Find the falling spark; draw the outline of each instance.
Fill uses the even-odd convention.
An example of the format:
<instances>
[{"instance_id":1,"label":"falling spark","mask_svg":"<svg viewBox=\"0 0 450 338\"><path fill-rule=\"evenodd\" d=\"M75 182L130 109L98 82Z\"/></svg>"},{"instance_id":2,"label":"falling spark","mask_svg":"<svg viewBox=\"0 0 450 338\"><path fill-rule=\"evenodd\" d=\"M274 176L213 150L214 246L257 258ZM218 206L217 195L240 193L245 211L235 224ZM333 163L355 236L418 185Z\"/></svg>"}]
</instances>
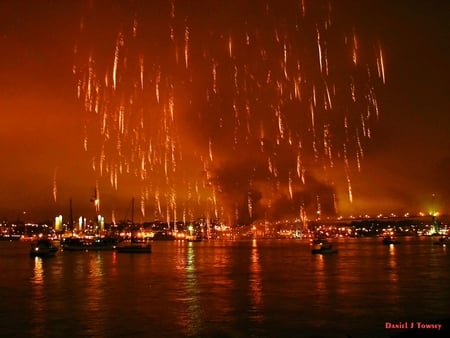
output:
<instances>
[{"instance_id":1,"label":"falling spark","mask_svg":"<svg viewBox=\"0 0 450 338\"><path fill-rule=\"evenodd\" d=\"M140 67L140 80L141 90L145 89L144 88L144 57L142 55L139 57Z\"/></svg>"},{"instance_id":2,"label":"falling spark","mask_svg":"<svg viewBox=\"0 0 450 338\"><path fill-rule=\"evenodd\" d=\"M185 44L184 50L185 60L185 65L186 69L188 68L189 60L189 35L190 33L189 28L187 25L185 28L184 42Z\"/></svg>"},{"instance_id":3,"label":"falling spark","mask_svg":"<svg viewBox=\"0 0 450 338\"><path fill-rule=\"evenodd\" d=\"M247 200L248 210L250 217L251 219L253 215L252 211L253 209L253 208L251 196L249 193Z\"/></svg>"},{"instance_id":4,"label":"falling spark","mask_svg":"<svg viewBox=\"0 0 450 338\"><path fill-rule=\"evenodd\" d=\"M291 173L289 171L289 176L288 180L289 186L288 184L289 191L289 195L291 200L293 198L293 194L292 181Z\"/></svg>"},{"instance_id":5,"label":"falling spark","mask_svg":"<svg viewBox=\"0 0 450 338\"><path fill-rule=\"evenodd\" d=\"M383 84L385 84L386 83L385 78L384 60L383 56L383 52L381 46L379 48L379 57L377 60L378 71L379 75L382 79Z\"/></svg>"},{"instance_id":6,"label":"falling spark","mask_svg":"<svg viewBox=\"0 0 450 338\"><path fill-rule=\"evenodd\" d=\"M212 163L213 161L213 157L212 144L211 137L209 140L209 158Z\"/></svg>"},{"instance_id":7,"label":"falling spark","mask_svg":"<svg viewBox=\"0 0 450 338\"><path fill-rule=\"evenodd\" d=\"M57 168L54 169L53 182L53 198L55 203L57 200L57 190L58 192L57 185L57 178L56 180L57 174Z\"/></svg>"},{"instance_id":8,"label":"falling spark","mask_svg":"<svg viewBox=\"0 0 450 338\"><path fill-rule=\"evenodd\" d=\"M357 27L341 22L331 5L339 6L338 2L323 0L312 1L300 0L291 7L285 2L253 4L252 10L261 12L261 16L242 15L236 22L238 27L226 20L208 20L199 16L194 8L173 0L161 8L150 2L123 1L122 11L112 20L98 1L92 0L89 14L80 24L80 37L74 50L75 60L73 71L77 96L83 105L86 123L83 138L83 148L91 154L93 171L100 177L108 176L107 181L119 192L127 176L135 176L148 197L141 197L141 213L170 220L205 215L237 220L246 209L247 216L255 218L261 202L251 199L250 189L257 189L266 205L272 205L277 195L288 194L292 202L297 193L310 189L310 177L318 177L322 184L334 187L330 173L339 172L342 182L346 181L348 199L353 201L350 173L363 168L364 150L373 135L374 125L380 115L376 89L386 82L383 50L381 44L374 45L359 35ZM231 0L233 5L221 7L223 18L236 16L231 9L242 3L236 0ZM212 10L208 1L194 6L200 14ZM325 199L317 195L316 211L323 212ZM232 187L238 187L239 194L247 194L247 209L244 195L237 199ZM280 18L272 14L277 12L287 14ZM253 169L243 168L249 161ZM148 10L157 7L163 11Z\"/></svg>"},{"instance_id":9,"label":"falling spark","mask_svg":"<svg viewBox=\"0 0 450 338\"><path fill-rule=\"evenodd\" d=\"M122 33L119 32L116 43L116 46L114 56L113 75L113 88L115 91L117 84L117 72L119 59L120 55L119 56L120 48L123 44L123 37Z\"/></svg>"}]
</instances>

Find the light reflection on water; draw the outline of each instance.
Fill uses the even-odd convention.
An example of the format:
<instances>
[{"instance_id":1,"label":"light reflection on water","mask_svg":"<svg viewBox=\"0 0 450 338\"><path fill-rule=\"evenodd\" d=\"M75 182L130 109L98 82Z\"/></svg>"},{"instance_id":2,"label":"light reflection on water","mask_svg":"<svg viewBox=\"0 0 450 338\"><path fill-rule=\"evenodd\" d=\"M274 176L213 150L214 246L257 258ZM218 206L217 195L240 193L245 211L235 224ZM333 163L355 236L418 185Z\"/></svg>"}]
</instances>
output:
<instances>
[{"instance_id":1,"label":"light reflection on water","mask_svg":"<svg viewBox=\"0 0 450 338\"><path fill-rule=\"evenodd\" d=\"M19 336L17 328L23 328L23 337L60 337L60 332L65 332L65 337L118 337L122 336L143 337L151 336L166 337L288 337L292 336L313 337L346 337L347 333L355 337L388 337L394 333L385 331L384 326L385 321L439 320L445 317L450 306L450 291L445 287L450 281L448 272L450 265L448 251L421 239L407 239L397 246L384 246L378 239L338 240L339 254L326 256L311 255L309 243L285 240L281 241L205 242L194 243L180 242L154 242L152 255L132 255L109 252L61 252L51 259L30 258L23 243L1 243L0 268L4 275L0 282L0 326L5 336Z\"/></svg>"},{"instance_id":2,"label":"light reflection on water","mask_svg":"<svg viewBox=\"0 0 450 338\"><path fill-rule=\"evenodd\" d=\"M390 285L388 296L392 307L399 311L400 309L397 304L401 304L399 299L400 295L399 290L399 269L397 259L397 255L396 257L398 246L396 245L389 245L389 252L388 269L387 267L388 272L388 276Z\"/></svg>"},{"instance_id":3,"label":"light reflection on water","mask_svg":"<svg viewBox=\"0 0 450 338\"><path fill-rule=\"evenodd\" d=\"M31 280L32 288L32 297L31 302L33 305L33 310L35 314L32 319L33 319L32 323L33 333L34 336L43 336L45 332L44 330L45 326L45 308L46 304L44 294L44 276L43 263L41 258L37 257L33 258L34 267L33 272L33 276Z\"/></svg>"},{"instance_id":4,"label":"light reflection on water","mask_svg":"<svg viewBox=\"0 0 450 338\"><path fill-rule=\"evenodd\" d=\"M107 287L106 283L104 282L103 255L93 253L95 255L90 255L85 273L89 276L86 280L85 291L85 307L84 311L86 315L87 319L86 323L87 329L86 333L90 336L100 337L105 330L106 320L105 314L107 310L107 302L104 301L105 297L105 291Z\"/></svg>"},{"instance_id":5,"label":"light reflection on water","mask_svg":"<svg viewBox=\"0 0 450 338\"><path fill-rule=\"evenodd\" d=\"M193 245L195 244L191 242L188 243L182 242L187 248L185 253L181 252L177 261L178 262L177 269L181 275L179 279L184 280L182 294L178 299L180 301L186 303L186 311L182 311L180 315L180 324L186 328L185 333L189 336L193 336L198 335L201 330L203 315L198 293L199 293L196 271L195 251Z\"/></svg>"},{"instance_id":6,"label":"light reflection on water","mask_svg":"<svg viewBox=\"0 0 450 338\"><path fill-rule=\"evenodd\" d=\"M255 238L252 242L252 247L251 251L249 284L251 305L250 310L250 314L252 321L258 324L262 323L264 318L261 309L263 305L262 291L261 268L259 259L258 242Z\"/></svg>"}]
</instances>

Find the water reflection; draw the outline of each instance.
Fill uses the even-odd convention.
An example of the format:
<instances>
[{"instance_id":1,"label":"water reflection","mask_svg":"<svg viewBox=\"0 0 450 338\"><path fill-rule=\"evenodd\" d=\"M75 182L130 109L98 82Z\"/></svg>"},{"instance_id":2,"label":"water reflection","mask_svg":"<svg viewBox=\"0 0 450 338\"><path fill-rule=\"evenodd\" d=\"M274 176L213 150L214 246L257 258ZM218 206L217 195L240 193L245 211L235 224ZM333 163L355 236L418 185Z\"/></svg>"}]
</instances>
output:
<instances>
[{"instance_id":1,"label":"water reflection","mask_svg":"<svg viewBox=\"0 0 450 338\"><path fill-rule=\"evenodd\" d=\"M43 259L35 256L33 263L34 263L33 274L31 282L32 288L32 295L31 299L32 311L32 320L33 336L38 337L44 336L45 328L45 313L46 304L44 292L44 276Z\"/></svg>"},{"instance_id":2,"label":"water reflection","mask_svg":"<svg viewBox=\"0 0 450 338\"><path fill-rule=\"evenodd\" d=\"M236 247L229 246L219 242L202 252L199 263L203 267L201 277L201 283L205 297L203 300L208 310L207 316L211 324L224 323L228 324L235 319L233 302L236 301L235 292L239 283L239 278L241 271L235 271L235 263L233 259L240 250ZM245 279L246 284L247 286L247 279ZM204 283L208 280L208 284ZM242 299L240 295L239 300Z\"/></svg>"},{"instance_id":3,"label":"water reflection","mask_svg":"<svg viewBox=\"0 0 450 338\"><path fill-rule=\"evenodd\" d=\"M184 303L183 306L184 310L180 311L180 315L179 319L180 323L186 330L186 334L189 336L194 336L198 335L201 329L202 317L202 311L199 298L199 292L200 292L197 279L194 243L192 242L180 242L177 250L179 254L176 260L176 269L179 274L179 280L183 280L183 286L180 291L180 295L176 298Z\"/></svg>"},{"instance_id":4,"label":"water reflection","mask_svg":"<svg viewBox=\"0 0 450 338\"><path fill-rule=\"evenodd\" d=\"M51 260L31 259L26 255L26 264L20 264L20 258L13 255L2 280L3 299L6 299L1 332L12 332L25 322L30 337L58 337L60 332L73 337L125 337L129 336L206 337L314 337L386 337L387 333L383 325L386 320L430 320L444 317L448 311L450 296L448 288L442 287L450 282L448 253L424 240L419 239L389 248L373 238L341 241L338 255L312 255L307 243L272 241L212 242L190 243L184 242L156 243L151 256L124 256L107 253L64 253ZM0 263L4 266L8 261L0 250ZM20 291L8 298L7 291L12 289ZM27 280L26 289L20 289L22 280ZM367 335L368 330L379 330L375 334ZM14 301L13 307L7 304Z\"/></svg>"},{"instance_id":5,"label":"water reflection","mask_svg":"<svg viewBox=\"0 0 450 338\"><path fill-rule=\"evenodd\" d=\"M85 305L86 303L87 323L88 325L87 330L88 336L101 336L105 329L105 313L107 309L104 301L105 293L103 279L104 275L103 266L103 256L100 254L93 254L88 262L88 275L86 289L86 298Z\"/></svg>"},{"instance_id":6,"label":"water reflection","mask_svg":"<svg viewBox=\"0 0 450 338\"><path fill-rule=\"evenodd\" d=\"M198 296L199 292L196 272L195 259L194 243L190 242L187 245L187 254L185 286L186 294L188 295L187 300L187 312L189 316L188 326L188 331L191 336L197 334L202 322L201 308Z\"/></svg>"},{"instance_id":7,"label":"water reflection","mask_svg":"<svg viewBox=\"0 0 450 338\"><path fill-rule=\"evenodd\" d=\"M401 302L400 295L398 287L399 281L399 269L397 259L397 249L395 245L391 244L388 249L387 270L387 279L389 282L389 288L387 293L388 295L388 302L392 305L392 309L395 311L400 312L401 308L399 305Z\"/></svg>"},{"instance_id":8,"label":"water reflection","mask_svg":"<svg viewBox=\"0 0 450 338\"><path fill-rule=\"evenodd\" d=\"M388 263L389 279L391 283L395 283L395 285L398 281L398 273L396 255L396 250L395 245L389 245L389 256Z\"/></svg>"},{"instance_id":9,"label":"water reflection","mask_svg":"<svg viewBox=\"0 0 450 338\"><path fill-rule=\"evenodd\" d=\"M261 269L257 240L253 239L251 252L250 267L250 273L249 280L251 308L250 307L251 319L256 322L261 323L264 318L261 310L263 305L262 292Z\"/></svg>"},{"instance_id":10,"label":"water reflection","mask_svg":"<svg viewBox=\"0 0 450 338\"><path fill-rule=\"evenodd\" d=\"M315 255L314 258L314 265L316 273L315 272L316 280L316 286L315 288L317 292L318 290L320 295L322 293L321 291L325 289L325 278L324 263L324 259L323 255Z\"/></svg>"}]
</instances>

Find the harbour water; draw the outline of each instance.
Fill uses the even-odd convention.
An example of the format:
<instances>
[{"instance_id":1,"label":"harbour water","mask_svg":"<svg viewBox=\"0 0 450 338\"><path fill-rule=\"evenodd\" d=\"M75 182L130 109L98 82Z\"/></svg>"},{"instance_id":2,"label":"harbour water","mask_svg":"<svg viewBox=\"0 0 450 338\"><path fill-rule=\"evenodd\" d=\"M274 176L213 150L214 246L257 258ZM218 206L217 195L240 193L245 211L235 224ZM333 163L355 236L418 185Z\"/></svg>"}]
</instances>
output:
<instances>
[{"instance_id":1,"label":"harbour water","mask_svg":"<svg viewBox=\"0 0 450 338\"><path fill-rule=\"evenodd\" d=\"M58 252L56 256L47 259L31 258L28 253L29 242L0 242L0 337L278 337L353 337L391 337L408 330L389 327L389 323L440 323L444 326L450 315L450 247L434 246L430 238L402 238L402 243L394 246L382 245L379 238L334 240L339 252L333 255L312 255L309 242L300 240L207 241L196 243L180 242L154 242L151 255L118 254L114 252ZM433 337L437 329L424 329L424 337Z\"/></svg>"}]
</instances>

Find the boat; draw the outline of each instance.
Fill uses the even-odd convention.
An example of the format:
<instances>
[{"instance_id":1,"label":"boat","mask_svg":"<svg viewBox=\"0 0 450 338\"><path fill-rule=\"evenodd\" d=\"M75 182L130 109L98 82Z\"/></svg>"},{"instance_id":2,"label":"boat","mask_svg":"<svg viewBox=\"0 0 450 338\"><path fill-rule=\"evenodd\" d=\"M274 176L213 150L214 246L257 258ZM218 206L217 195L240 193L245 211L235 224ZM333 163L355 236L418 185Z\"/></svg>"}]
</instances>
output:
<instances>
[{"instance_id":1,"label":"boat","mask_svg":"<svg viewBox=\"0 0 450 338\"><path fill-rule=\"evenodd\" d=\"M63 251L85 251L84 243L82 239L83 238L73 237L69 237L67 238L63 238L61 241L61 247Z\"/></svg>"},{"instance_id":2,"label":"boat","mask_svg":"<svg viewBox=\"0 0 450 338\"><path fill-rule=\"evenodd\" d=\"M311 242L313 246L324 243L328 243L328 240L324 237L322 238L316 238L311 240Z\"/></svg>"},{"instance_id":3,"label":"boat","mask_svg":"<svg viewBox=\"0 0 450 338\"><path fill-rule=\"evenodd\" d=\"M0 241L16 241L21 239L22 235L14 234L1 234L0 237Z\"/></svg>"},{"instance_id":4,"label":"boat","mask_svg":"<svg viewBox=\"0 0 450 338\"><path fill-rule=\"evenodd\" d=\"M151 253L152 251L151 244L147 242L148 243L134 242L130 242L130 243L119 245L116 248L116 252L119 253Z\"/></svg>"},{"instance_id":5,"label":"boat","mask_svg":"<svg viewBox=\"0 0 450 338\"><path fill-rule=\"evenodd\" d=\"M441 237L436 241L432 244L436 245L447 246L445 245L450 244L450 241L448 237L444 236Z\"/></svg>"},{"instance_id":6,"label":"boat","mask_svg":"<svg viewBox=\"0 0 450 338\"><path fill-rule=\"evenodd\" d=\"M111 251L115 249L118 243L118 239L113 237L98 237L93 240L88 242L89 250L98 251Z\"/></svg>"},{"instance_id":7,"label":"boat","mask_svg":"<svg viewBox=\"0 0 450 338\"><path fill-rule=\"evenodd\" d=\"M173 235L169 233L161 231L157 232L156 232L152 238L152 240L157 241L172 241L176 239L177 238Z\"/></svg>"},{"instance_id":8,"label":"boat","mask_svg":"<svg viewBox=\"0 0 450 338\"><path fill-rule=\"evenodd\" d=\"M92 239L81 238L77 237L71 237L65 238L61 241L61 246L63 251L113 251L116 247L118 242L116 238L110 237L100 237Z\"/></svg>"},{"instance_id":9,"label":"boat","mask_svg":"<svg viewBox=\"0 0 450 338\"><path fill-rule=\"evenodd\" d=\"M30 256L35 257L40 257L42 258L54 256L58 250L59 249L55 246L54 246L51 240L46 238L44 239L39 239L31 243L30 254Z\"/></svg>"},{"instance_id":10,"label":"boat","mask_svg":"<svg viewBox=\"0 0 450 338\"><path fill-rule=\"evenodd\" d=\"M147 238L135 237L131 236L129 243L122 243L115 248L117 253L150 253L152 252L151 248L151 244L149 242ZM131 225L134 226L134 198L132 198L131 207L132 211L131 212Z\"/></svg>"},{"instance_id":11,"label":"boat","mask_svg":"<svg viewBox=\"0 0 450 338\"><path fill-rule=\"evenodd\" d=\"M385 236L382 241L383 244L386 245L392 245L401 243L395 238L391 236Z\"/></svg>"},{"instance_id":12,"label":"boat","mask_svg":"<svg viewBox=\"0 0 450 338\"><path fill-rule=\"evenodd\" d=\"M199 235L188 235L185 237L186 241L191 242L200 242L202 241L202 237Z\"/></svg>"},{"instance_id":13,"label":"boat","mask_svg":"<svg viewBox=\"0 0 450 338\"><path fill-rule=\"evenodd\" d=\"M338 250L332 246L333 245L326 240L315 240L313 245L312 254L332 254L337 253Z\"/></svg>"}]
</instances>

